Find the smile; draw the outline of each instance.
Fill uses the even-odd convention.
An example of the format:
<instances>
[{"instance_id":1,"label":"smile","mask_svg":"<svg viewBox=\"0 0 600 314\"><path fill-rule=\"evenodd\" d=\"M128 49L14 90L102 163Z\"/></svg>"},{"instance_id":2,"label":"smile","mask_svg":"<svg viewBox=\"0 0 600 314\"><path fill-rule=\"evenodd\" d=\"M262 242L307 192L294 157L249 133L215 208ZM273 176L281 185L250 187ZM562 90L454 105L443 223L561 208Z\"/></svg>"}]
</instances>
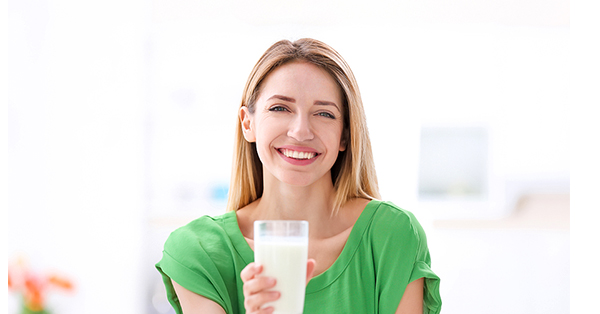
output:
<instances>
[{"instance_id":1,"label":"smile","mask_svg":"<svg viewBox=\"0 0 600 314\"><path fill-rule=\"evenodd\" d=\"M278 150L280 153L289 158L291 158L299 160L306 160L311 159L319 155L315 152L306 152L293 150L289 149L282 148Z\"/></svg>"}]
</instances>

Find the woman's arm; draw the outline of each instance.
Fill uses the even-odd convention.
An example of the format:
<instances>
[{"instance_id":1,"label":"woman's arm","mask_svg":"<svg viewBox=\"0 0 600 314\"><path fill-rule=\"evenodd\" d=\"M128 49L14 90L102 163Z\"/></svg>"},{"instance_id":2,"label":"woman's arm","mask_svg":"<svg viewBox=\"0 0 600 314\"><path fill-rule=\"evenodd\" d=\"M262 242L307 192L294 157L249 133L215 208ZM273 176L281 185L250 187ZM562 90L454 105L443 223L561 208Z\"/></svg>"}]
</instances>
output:
<instances>
[{"instance_id":1,"label":"woman's arm","mask_svg":"<svg viewBox=\"0 0 600 314\"><path fill-rule=\"evenodd\" d=\"M191 291L190 291L176 283L175 281L171 280L175 290L184 314L199 314L203 313L212 314L225 314L225 312L221 306L215 302Z\"/></svg>"},{"instance_id":2,"label":"woman's arm","mask_svg":"<svg viewBox=\"0 0 600 314\"><path fill-rule=\"evenodd\" d=\"M397 309L395 314L423 314L423 300L424 278L420 278L408 284Z\"/></svg>"}]
</instances>

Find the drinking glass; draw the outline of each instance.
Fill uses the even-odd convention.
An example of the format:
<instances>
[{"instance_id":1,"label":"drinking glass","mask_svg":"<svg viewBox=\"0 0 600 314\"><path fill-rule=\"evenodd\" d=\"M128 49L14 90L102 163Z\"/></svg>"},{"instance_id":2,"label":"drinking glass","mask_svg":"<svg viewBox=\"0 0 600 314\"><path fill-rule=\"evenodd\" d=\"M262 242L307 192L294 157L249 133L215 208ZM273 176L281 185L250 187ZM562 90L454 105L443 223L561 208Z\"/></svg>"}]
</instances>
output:
<instances>
[{"instance_id":1,"label":"drinking glass","mask_svg":"<svg viewBox=\"0 0 600 314\"><path fill-rule=\"evenodd\" d=\"M281 296L278 300L268 303L263 307L273 306L275 314L299 314L303 312L306 285L306 277L308 250L308 222L291 220L263 220L254 222L254 250L255 262L263 266L263 271L261 275L275 278L277 282L273 289L280 292Z\"/></svg>"}]
</instances>

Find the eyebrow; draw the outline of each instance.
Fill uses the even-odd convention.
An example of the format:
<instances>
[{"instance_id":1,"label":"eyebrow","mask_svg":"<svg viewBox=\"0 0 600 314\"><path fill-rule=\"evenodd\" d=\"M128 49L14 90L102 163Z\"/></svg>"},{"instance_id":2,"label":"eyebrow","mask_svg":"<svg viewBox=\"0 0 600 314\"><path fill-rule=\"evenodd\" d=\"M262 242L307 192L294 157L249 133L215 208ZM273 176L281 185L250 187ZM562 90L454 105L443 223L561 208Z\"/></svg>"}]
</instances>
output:
<instances>
[{"instance_id":1,"label":"eyebrow","mask_svg":"<svg viewBox=\"0 0 600 314\"><path fill-rule=\"evenodd\" d=\"M290 97L279 95L273 95L267 100L278 99L289 102L295 103L296 101L295 99Z\"/></svg>"},{"instance_id":2,"label":"eyebrow","mask_svg":"<svg viewBox=\"0 0 600 314\"><path fill-rule=\"evenodd\" d=\"M278 99L293 103L297 102L294 98L286 96L280 95L274 95L267 99L269 100L276 99ZM341 111L337 104L333 102L327 101L318 100L314 102L315 105L328 106L332 106L336 107L339 111Z\"/></svg>"},{"instance_id":3,"label":"eyebrow","mask_svg":"<svg viewBox=\"0 0 600 314\"><path fill-rule=\"evenodd\" d=\"M324 101L315 101L315 105L330 106L334 106L336 108L341 112L340 108L334 102Z\"/></svg>"}]
</instances>

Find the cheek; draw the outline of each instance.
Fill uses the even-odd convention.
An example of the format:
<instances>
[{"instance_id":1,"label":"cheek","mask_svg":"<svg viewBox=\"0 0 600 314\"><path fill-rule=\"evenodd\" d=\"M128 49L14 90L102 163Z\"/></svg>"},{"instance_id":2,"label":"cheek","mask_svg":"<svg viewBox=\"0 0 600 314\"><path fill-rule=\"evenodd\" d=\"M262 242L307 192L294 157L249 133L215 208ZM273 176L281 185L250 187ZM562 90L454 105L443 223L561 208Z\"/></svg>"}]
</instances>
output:
<instances>
[{"instance_id":1,"label":"cheek","mask_svg":"<svg viewBox=\"0 0 600 314\"><path fill-rule=\"evenodd\" d=\"M256 139L256 145L259 156L261 160L266 157L267 157L271 150L273 142L277 137L280 128L274 123L259 123L255 129Z\"/></svg>"},{"instance_id":2,"label":"cheek","mask_svg":"<svg viewBox=\"0 0 600 314\"><path fill-rule=\"evenodd\" d=\"M333 136L331 137L334 137L334 140L337 144L338 145L344 141L344 135L343 137L344 131L343 126L339 125L335 130L336 131L332 131Z\"/></svg>"},{"instance_id":3,"label":"cheek","mask_svg":"<svg viewBox=\"0 0 600 314\"><path fill-rule=\"evenodd\" d=\"M255 129L257 133L257 137L262 139L263 142L270 141L278 136L282 134L286 134L289 125L289 121L282 119L265 118L265 119L258 121L255 125Z\"/></svg>"},{"instance_id":4,"label":"cheek","mask_svg":"<svg viewBox=\"0 0 600 314\"><path fill-rule=\"evenodd\" d=\"M269 150L270 143L271 139L267 138L268 134L263 134L266 133L262 130L257 130L256 145L259 155L262 159L262 156L260 155Z\"/></svg>"},{"instance_id":5,"label":"cheek","mask_svg":"<svg viewBox=\"0 0 600 314\"><path fill-rule=\"evenodd\" d=\"M341 148L345 148L344 140L342 137L343 132L340 130L336 130L329 133L327 139L326 137L327 145L331 151L339 152Z\"/></svg>"}]
</instances>

